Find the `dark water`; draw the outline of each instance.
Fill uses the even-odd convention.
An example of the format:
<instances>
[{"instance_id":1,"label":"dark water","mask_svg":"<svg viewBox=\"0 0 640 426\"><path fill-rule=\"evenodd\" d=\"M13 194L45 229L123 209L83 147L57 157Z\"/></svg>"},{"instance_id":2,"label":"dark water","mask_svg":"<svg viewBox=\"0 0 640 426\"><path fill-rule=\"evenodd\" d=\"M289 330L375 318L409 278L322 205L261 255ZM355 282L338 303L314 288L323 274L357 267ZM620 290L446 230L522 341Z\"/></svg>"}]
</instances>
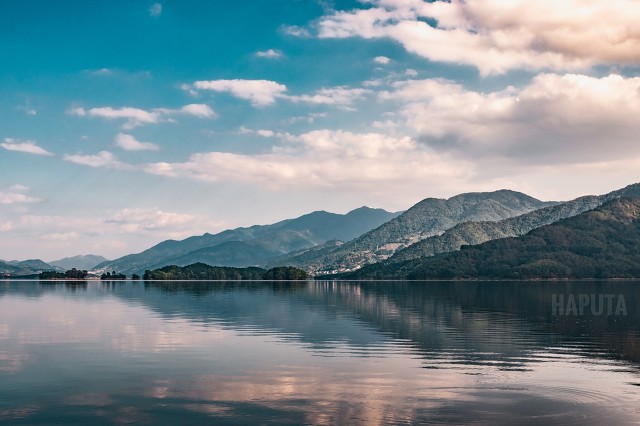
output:
<instances>
[{"instance_id":1,"label":"dark water","mask_svg":"<svg viewBox=\"0 0 640 426\"><path fill-rule=\"evenodd\" d=\"M13 425L234 424L639 424L640 420L640 282L534 283L437 283L321 283L49 283L0 281L0 423ZM596 307L602 295L605 305Z\"/></svg>"}]
</instances>

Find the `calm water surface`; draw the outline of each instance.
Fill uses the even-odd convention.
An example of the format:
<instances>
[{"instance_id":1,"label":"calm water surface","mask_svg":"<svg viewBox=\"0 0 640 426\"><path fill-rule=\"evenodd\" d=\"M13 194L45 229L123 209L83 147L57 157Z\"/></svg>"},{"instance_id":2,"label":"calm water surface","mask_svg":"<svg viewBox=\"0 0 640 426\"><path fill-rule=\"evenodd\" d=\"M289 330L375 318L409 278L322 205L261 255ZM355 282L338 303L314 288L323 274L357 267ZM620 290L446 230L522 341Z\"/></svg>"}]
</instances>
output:
<instances>
[{"instance_id":1,"label":"calm water surface","mask_svg":"<svg viewBox=\"0 0 640 426\"><path fill-rule=\"evenodd\" d=\"M0 423L13 425L232 424L636 424L640 423L640 282L526 283L393 282L359 283L310 282L306 283L130 283L51 283L0 281ZM600 313L584 303L611 294L614 310ZM583 304L583 313L574 311L570 299ZM625 309L614 312L622 297Z\"/></svg>"}]
</instances>

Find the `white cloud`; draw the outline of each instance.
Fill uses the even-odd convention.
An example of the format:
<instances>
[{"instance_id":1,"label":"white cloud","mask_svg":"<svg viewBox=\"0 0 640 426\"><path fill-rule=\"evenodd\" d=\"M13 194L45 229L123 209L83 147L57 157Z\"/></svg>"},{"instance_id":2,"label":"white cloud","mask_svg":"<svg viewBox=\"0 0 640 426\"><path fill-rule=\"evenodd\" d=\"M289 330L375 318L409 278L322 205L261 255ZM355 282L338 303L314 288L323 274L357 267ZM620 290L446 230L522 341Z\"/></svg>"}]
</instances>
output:
<instances>
[{"instance_id":1,"label":"white cloud","mask_svg":"<svg viewBox=\"0 0 640 426\"><path fill-rule=\"evenodd\" d=\"M193 235L220 230L224 223L209 217L168 211L153 207L151 208L126 208L97 217L89 217L50 215L22 214L9 221L0 220L0 231L11 233L13 238L34 240L39 239L47 243L46 247L72 247L80 242L119 253L128 248L119 238L125 236L147 239L152 236L151 241L168 238L182 238Z\"/></svg>"},{"instance_id":2,"label":"white cloud","mask_svg":"<svg viewBox=\"0 0 640 426\"><path fill-rule=\"evenodd\" d=\"M302 27L293 25L291 26L282 26L281 28L282 32L288 35L296 37L310 37L311 34L310 34L308 30Z\"/></svg>"},{"instance_id":3,"label":"white cloud","mask_svg":"<svg viewBox=\"0 0 640 426\"><path fill-rule=\"evenodd\" d=\"M391 60L390 58L383 56L378 56L374 58L374 62L380 64L388 64Z\"/></svg>"},{"instance_id":4,"label":"white cloud","mask_svg":"<svg viewBox=\"0 0 640 426\"><path fill-rule=\"evenodd\" d=\"M398 100L402 103L401 112L410 127L420 135L422 141L434 149L469 158L496 157L509 158L525 163L552 164L609 161L639 157L640 111L640 77L626 78L616 75L600 78L571 74L540 74L524 88L508 88L504 91L485 93L467 90L455 83L442 80L414 80L396 83L394 91L381 93L381 98Z\"/></svg>"},{"instance_id":5,"label":"white cloud","mask_svg":"<svg viewBox=\"0 0 640 426\"><path fill-rule=\"evenodd\" d=\"M294 102L297 102L322 105L350 106L354 101L364 99L367 94L371 93L371 91L367 89L357 88L348 88L339 86L337 87L320 89L311 95L307 95L287 96L286 98Z\"/></svg>"},{"instance_id":6,"label":"white cloud","mask_svg":"<svg viewBox=\"0 0 640 426\"><path fill-rule=\"evenodd\" d=\"M88 71L91 75L98 76L110 76L114 74L114 70L107 68L102 68L100 69Z\"/></svg>"},{"instance_id":7,"label":"white cloud","mask_svg":"<svg viewBox=\"0 0 640 426\"><path fill-rule=\"evenodd\" d=\"M121 162L111 153L107 151L102 151L95 155L84 155L80 154L70 155L65 155L64 160L77 164L84 165L91 167L97 168L101 167L115 169L131 169L130 165Z\"/></svg>"},{"instance_id":8,"label":"white cloud","mask_svg":"<svg viewBox=\"0 0 640 426\"><path fill-rule=\"evenodd\" d=\"M28 187L21 185L13 185L5 191L0 191L0 204L5 205L31 203L39 201L39 199L30 196L24 193L29 191Z\"/></svg>"},{"instance_id":9,"label":"white cloud","mask_svg":"<svg viewBox=\"0 0 640 426\"><path fill-rule=\"evenodd\" d=\"M73 241L77 240L80 236L78 232L74 231L69 232L55 233L51 233L43 234L40 238L45 241L58 242L64 242Z\"/></svg>"},{"instance_id":10,"label":"white cloud","mask_svg":"<svg viewBox=\"0 0 640 426\"><path fill-rule=\"evenodd\" d=\"M333 105L343 107L349 107L354 101L363 99L372 91L361 88L350 88L343 86L319 89L314 94L288 95L286 86L273 81L263 80L212 80L210 81L197 81L190 85L182 84L182 89L188 92L206 90L229 93L235 97L242 99L249 100L253 106L262 107L273 104L278 99L282 99L297 103L304 103L320 105Z\"/></svg>"},{"instance_id":11,"label":"white cloud","mask_svg":"<svg viewBox=\"0 0 640 426\"><path fill-rule=\"evenodd\" d=\"M182 176L207 181L234 181L254 184L272 189L293 188L320 188L340 190L368 189L373 191L386 190L394 186L419 185L423 182L445 181L453 182L472 172L466 161L452 161L445 155L434 154L408 137L394 138L375 133L359 134L342 131L318 130L298 136L285 135L286 146L277 146L269 154L245 155L221 152L212 152L192 155L188 162L180 163L155 163L147 166L147 172L167 176Z\"/></svg>"},{"instance_id":12,"label":"white cloud","mask_svg":"<svg viewBox=\"0 0 640 426\"><path fill-rule=\"evenodd\" d=\"M125 208L106 220L106 223L110 223L117 224L122 231L129 233L134 233L150 231L171 229L175 230L193 226L195 219L194 215L169 212L163 211L157 208L144 209L142 208Z\"/></svg>"},{"instance_id":13,"label":"white cloud","mask_svg":"<svg viewBox=\"0 0 640 426\"><path fill-rule=\"evenodd\" d=\"M328 117L328 113L324 112L320 113L316 112L314 113L310 113L304 116L296 116L290 117L282 121L285 124L289 125L304 122L311 124L315 123L317 119L324 118Z\"/></svg>"},{"instance_id":14,"label":"white cloud","mask_svg":"<svg viewBox=\"0 0 640 426\"><path fill-rule=\"evenodd\" d=\"M248 134L252 134L254 131L244 126L240 126L237 131L234 132L237 134L242 134L240 135Z\"/></svg>"},{"instance_id":15,"label":"white cloud","mask_svg":"<svg viewBox=\"0 0 640 426\"><path fill-rule=\"evenodd\" d=\"M260 107L266 106L274 103L277 98L282 96L287 90L286 86L273 81L265 80L247 80L236 79L232 80L221 80L199 81L194 82L192 86L184 85L183 89L203 90L207 90L219 92L226 92L238 98L248 100L255 106Z\"/></svg>"},{"instance_id":16,"label":"white cloud","mask_svg":"<svg viewBox=\"0 0 640 426\"><path fill-rule=\"evenodd\" d=\"M82 218L71 216L63 216L28 214L21 214L13 219L5 237L8 241L13 240L16 247L22 246L21 242L26 242L23 248L27 253L33 253L34 248L38 250L55 248L56 249L77 247L80 241L77 237L82 236L82 242L86 238L104 238L96 236L101 230L101 221L97 219ZM51 258L58 258L58 251L51 251Z\"/></svg>"},{"instance_id":17,"label":"white cloud","mask_svg":"<svg viewBox=\"0 0 640 426\"><path fill-rule=\"evenodd\" d=\"M357 36L365 38L390 38L399 42L409 51L432 60L476 66L485 75L519 68L530 69L576 70L598 64L640 64L640 34L637 23L640 19L640 4L633 0L566 0L554 3L524 0L486 0L464 1L460 0L427 2L420 0L372 0L373 7L333 13L321 19L318 25L319 37L340 38ZM430 19L438 23L432 27L424 19Z\"/></svg>"},{"instance_id":18,"label":"white cloud","mask_svg":"<svg viewBox=\"0 0 640 426\"><path fill-rule=\"evenodd\" d=\"M25 192L29 190L29 187L19 184L14 184L16 185L12 185L9 189L13 191L20 192Z\"/></svg>"},{"instance_id":19,"label":"white cloud","mask_svg":"<svg viewBox=\"0 0 640 426\"><path fill-rule=\"evenodd\" d=\"M150 8L149 11L149 15L153 17L157 17L161 15L162 13L162 4L158 3L154 3Z\"/></svg>"},{"instance_id":20,"label":"white cloud","mask_svg":"<svg viewBox=\"0 0 640 426\"><path fill-rule=\"evenodd\" d=\"M158 123L160 117L160 113L147 111L137 108L127 107L117 108L107 107L91 108L87 110L81 107L79 108L75 108L70 111L71 114L83 117L87 116L103 118L108 120L121 119L125 119L126 123L122 128L129 129L145 124L149 124Z\"/></svg>"},{"instance_id":21,"label":"white cloud","mask_svg":"<svg viewBox=\"0 0 640 426\"><path fill-rule=\"evenodd\" d=\"M255 56L262 58L266 58L273 59L282 58L283 54L279 51L273 49L269 49L265 51L259 51L255 53Z\"/></svg>"},{"instance_id":22,"label":"white cloud","mask_svg":"<svg viewBox=\"0 0 640 426\"><path fill-rule=\"evenodd\" d=\"M39 113L37 109L32 107L27 103L28 104L18 106L16 109L25 113L26 115L31 116L35 116Z\"/></svg>"},{"instance_id":23,"label":"white cloud","mask_svg":"<svg viewBox=\"0 0 640 426\"><path fill-rule=\"evenodd\" d=\"M204 104L190 104L182 107L179 111L184 114L191 115L201 118L215 118L217 115L208 105Z\"/></svg>"},{"instance_id":24,"label":"white cloud","mask_svg":"<svg viewBox=\"0 0 640 426\"><path fill-rule=\"evenodd\" d=\"M115 139L116 145L126 150L133 151L155 150L159 150L159 146L155 144L147 142L141 142L137 140L131 135L119 133Z\"/></svg>"},{"instance_id":25,"label":"white cloud","mask_svg":"<svg viewBox=\"0 0 640 426\"><path fill-rule=\"evenodd\" d=\"M26 140L22 141L11 138L5 138L4 143L0 143L0 146L7 150L45 156L52 156L54 155L50 152L37 145L36 141Z\"/></svg>"},{"instance_id":26,"label":"white cloud","mask_svg":"<svg viewBox=\"0 0 640 426\"><path fill-rule=\"evenodd\" d=\"M256 131L257 134L263 137L272 137L276 134L271 130L266 130L262 129Z\"/></svg>"},{"instance_id":27,"label":"white cloud","mask_svg":"<svg viewBox=\"0 0 640 426\"><path fill-rule=\"evenodd\" d=\"M240 135L246 135L255 134L264 137L273 137L277 135L281 136L284 134L277 133L271 130L265 129L253 130L248 128L244 126L240 126L234 133Z\"/></svg>"},{"instance_id":28,"label":"white cloud","mask_svg":"<svg viewBox=\"0 0 640 426\"><path fill-rule=\"evenodd\" d=\"M97 117L109 120L120 119L126 119L126 123L121 127L127 131L141 125L158 123L162 121L173 121L163 117L182 114L195 116L201 118L215 118L216 114L207 104L188 104L178 109L162 108L156 108L151 111L147 111L142 109L129 107L116 108L108 107L103 107L87 109L80 107L69 110L70 114L83 117Z\"/></svg>"}]
</instances>

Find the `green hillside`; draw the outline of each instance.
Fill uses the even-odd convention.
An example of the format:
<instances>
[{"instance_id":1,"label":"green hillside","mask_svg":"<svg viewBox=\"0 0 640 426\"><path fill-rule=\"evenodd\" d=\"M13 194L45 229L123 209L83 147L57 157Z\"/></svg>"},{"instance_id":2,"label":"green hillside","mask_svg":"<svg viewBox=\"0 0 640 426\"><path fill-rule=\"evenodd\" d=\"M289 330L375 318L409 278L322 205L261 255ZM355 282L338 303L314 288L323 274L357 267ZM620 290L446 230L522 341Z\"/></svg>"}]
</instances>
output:
<instances>
[{"instance_id":1,"label":"green hillside","mask_svg":"<svg viewBox=\"0 0 640 426\"><path fill-rule=\"evenodd\" d=\"M529 212L556 203L547 203L518 192L507 190L501 190L493 192L461 194L448 199L426 198L397 217L368 232L357 238L331 250L319 251L302 259L299 254L279 259L282 264L295 264L315 274L351 270L386 259L396 251L423 239L442 233L460 223L472 220L479 221L495 221Z\"/></svg>"},{"instance_id":2,"label":"green hillside","mask_svg":"<svg viewBox=\"0 0 640 426\"><path fill-rule=\"evenodd\" d=\"M538 228L523 236L499 239L474 246L464 246L460 251L397 263L387 263L368 267L352 273L338 275L338 277L348 279L361 278L396 278L419 279L451 278L460 279L504 278L513 279L552 278L640 278L640 198L623 198L611 201L595 209L556 223Z\"/></svg>"}]
</instances>

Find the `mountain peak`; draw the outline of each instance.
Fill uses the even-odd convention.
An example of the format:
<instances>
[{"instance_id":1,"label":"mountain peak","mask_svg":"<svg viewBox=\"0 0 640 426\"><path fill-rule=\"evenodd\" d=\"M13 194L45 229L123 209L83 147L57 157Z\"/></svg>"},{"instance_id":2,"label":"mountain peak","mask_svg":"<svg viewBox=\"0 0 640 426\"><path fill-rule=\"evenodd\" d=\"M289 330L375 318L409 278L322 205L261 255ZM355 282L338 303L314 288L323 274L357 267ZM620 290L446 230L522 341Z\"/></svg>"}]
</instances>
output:
<instances>
[{"instance_id":1,"label":"mountain peak","mask_svg":"<svg viewBox=\"0 0 640 426\"><path fill-rule=\"evenodd\" d=\"M57 267L66 270L74 268L81 270L89 270L101 263L108 261L109 260L99 255L87 254L89 255L79 255L70 257L66 257L62 259L50 262L49 264Z\"/></svg>"},{"instance_id":2,"label":"mountain peak","mask_svg":"<svg viewBox=\"0 0 640 426\"><path fill-rule=\"evenodd\" d=\"M527 233L516 237L500 238L474 245L466 245L460 250L434 256L410 258L399 262L383 262L346 275L340 278L397 278L418 279L459 278L503 278L518 279L541 278L640 278L640 253L637 248L640 244L640 197L623 197L608 201L593 209L534 229Z\"/></svg>"},{"instance_id":3,"label":"mountain peak","mask_svg":"<svg viewBox=\"0 0 640 426\"><path fill-rule=\"evenodd\" d=\"M398 215L384 210L362 207L346 214L339 214L318 210L295 218L283 220L270 225L256 225L244 228L229 229L216 234L206 233L200 236L192 236L180 241L164 241L138 254L133 254L95 266L99 268L105 268L123 273L137 273L171 264L182 266L196 262L203 262L211 265L239 267L266 263L291 252L305 250L331 240L351 240L393 218Z\"/></svg>"}]
</instances>

